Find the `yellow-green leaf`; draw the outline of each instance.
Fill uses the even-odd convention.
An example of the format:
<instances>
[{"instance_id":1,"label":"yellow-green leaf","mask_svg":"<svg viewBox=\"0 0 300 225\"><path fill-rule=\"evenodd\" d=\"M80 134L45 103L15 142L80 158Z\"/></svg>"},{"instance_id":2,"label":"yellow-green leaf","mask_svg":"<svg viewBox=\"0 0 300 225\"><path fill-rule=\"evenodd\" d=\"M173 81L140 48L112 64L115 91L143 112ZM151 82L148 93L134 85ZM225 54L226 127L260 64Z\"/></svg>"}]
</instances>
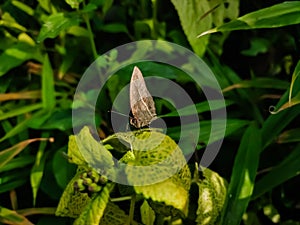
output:
<instances>
[{"instance_id":1,"label":"yellow-green leaf","mask_svg":"<svg viewBox=\"0 0 300 225\"><path fill-rule=\"evenodd\" d=\"M0 207L0 223L6 224L17 225L35 225L32 223L23 216L19 214L15 211L7 209L8 208Z\"/></svg>"},{"instance_id":2,"label":"yellow-green leaf","mask_svg":"<svg viewBox=\"0 0 300 225\"><path fill-rule=\"evenodd\" d=\"M81 214L84 208L91 200L87 193L82 193L74 190L74 182L78 180L78 179L82 173L83 169L79 168L76 174L69 183L65 189L60 199L57 209L55 213L56 216L60 216L76 218L77 217Z\"/></svg>"},{"instance_id":3,"label":"yellow-green leaf","mask_svg":"<svg viewBox=\"0 0 300 225\"><path fill-rule=\"evenodd\" d=\"M80 216L75 220L74 225L87 225L85 224L93 225L97 225L99 224L109 200L109 191L112 184L107 184L102 190L99 195L95 196L86 206Z\"/></svg>"},{"instance_id":4,"label":"yellow-green leaf","mask_svg":"<svg viewBox=\"0 0 300 225\"><path fill-rule=\"evenodd\" d=\"M206 168L202 168L204 178L197 181L197 183L199 190L198 206L197 213L197 220L196 218L197 225L214 225L220 223L221 214L225 203L227 191L227 183L225 179L220 176L215 172L211 170Z\"/></svg>"}]
</instances>

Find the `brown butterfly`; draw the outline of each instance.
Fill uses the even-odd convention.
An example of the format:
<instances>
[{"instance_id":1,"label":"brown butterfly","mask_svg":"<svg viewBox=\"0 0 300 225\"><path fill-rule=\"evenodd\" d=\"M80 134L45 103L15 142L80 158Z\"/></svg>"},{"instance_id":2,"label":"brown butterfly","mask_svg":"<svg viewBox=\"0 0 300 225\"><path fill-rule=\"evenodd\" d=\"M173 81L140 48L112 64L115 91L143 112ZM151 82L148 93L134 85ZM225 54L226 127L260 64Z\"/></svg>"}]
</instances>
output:
<instances>
[{"instance_id":1,"label":"brown butterfly","mask_svg":"<svg viewBox=\"0 0 300 225\"><path fill-rule=\"evenodd\" d=\"M151 122L152 121L157 118L156 115L156 110L154 102L152 97L147 88L142 74L138 67L135 66L132 75L130 85L130 103L131 111L133 116L130 120L130 124L137 128L141 128L145 126L148 126Z\"/></svg>"}]
</instances>

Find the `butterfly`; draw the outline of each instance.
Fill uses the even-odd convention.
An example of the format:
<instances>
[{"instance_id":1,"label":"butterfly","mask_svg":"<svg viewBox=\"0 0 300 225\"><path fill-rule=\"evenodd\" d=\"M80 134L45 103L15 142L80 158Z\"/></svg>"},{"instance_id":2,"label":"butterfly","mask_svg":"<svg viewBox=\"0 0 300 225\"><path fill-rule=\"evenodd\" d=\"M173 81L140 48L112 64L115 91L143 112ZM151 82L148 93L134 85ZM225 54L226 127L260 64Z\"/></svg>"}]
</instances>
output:
<instances>
[{"instance_id":1,"label":"butterfly","mask_svg":"<svg viewBox=\"0 0 300 225\"><path fill-rule=\"evenodd\" d=\"M137 128L141 128L149 125L153 120L157 119L157 117L155 105L153 99L146 86L142 73L136 65L133 70L133 71L130 83L130 105L131 111L133 116L130 119L130 124Z\"/></svg>"}]
</instances>

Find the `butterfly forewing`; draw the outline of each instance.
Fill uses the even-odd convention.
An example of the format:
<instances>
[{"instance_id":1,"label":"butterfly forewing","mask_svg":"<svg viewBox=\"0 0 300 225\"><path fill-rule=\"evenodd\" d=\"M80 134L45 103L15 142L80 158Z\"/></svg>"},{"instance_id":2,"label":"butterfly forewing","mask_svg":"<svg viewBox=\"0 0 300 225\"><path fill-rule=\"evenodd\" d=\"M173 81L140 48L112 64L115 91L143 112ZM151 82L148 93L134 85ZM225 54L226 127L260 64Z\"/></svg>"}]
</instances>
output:
<instances>
[{"instance_id":1,"label":"butterfly forewing","mask_svg":"<svg viewBox=\"0 0 300 225\"><path fill-rule=\"evenodd\" d=\"M140 127L148 126L152 120L156 118L156 111L154 102L152 97L147 88L142 74L138 67L135 66L132 75L130 85L130 103L131 111L134 117L130 119L130 123L137 128L142 128Z\"/></svg>"}]
</instances>

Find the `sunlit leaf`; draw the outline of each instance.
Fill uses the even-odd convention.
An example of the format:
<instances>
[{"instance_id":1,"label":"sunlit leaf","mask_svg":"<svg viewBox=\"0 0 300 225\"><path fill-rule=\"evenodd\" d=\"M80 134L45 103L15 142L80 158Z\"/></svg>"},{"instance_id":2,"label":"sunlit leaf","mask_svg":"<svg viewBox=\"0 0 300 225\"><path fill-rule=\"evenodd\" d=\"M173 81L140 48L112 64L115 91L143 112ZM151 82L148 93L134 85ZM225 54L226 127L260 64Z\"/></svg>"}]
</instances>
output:
<instances>
[{"instance_id":1,"label":"sunlit leaf","mask_svg":"<svg viewBox=\"0 0 300 225\"><path fill-rule=\"evenodd\" d=\"M220 31L220 32L238 30L249 29L268 28L272 28L285 26L300 23L300 19L298 15L300 10L300 2L296 1L288 1L278 4L274 5L270 7L258 10L245 15L237 19L212 29L201 33L198 37L213 33Z\"/></svg>"},{"instance_id":2,"label":"sunlit leaf","mask_svg":"<svg viewBox=\"0 0 300 225\"><path fill-rule=\"evenodd\" d=\"M178 13L182 27L186 35L188 40L194 51L197 55L202 56L205 52L208 41L208 36L200 39L195 38L199 32L204 31L211 28L212 24L212 19L211 15L207 15L205 18L201 19L201 18L206 12L210 10L210 6L207 0L199 0L201 1L193 0L188 0L184 1L180 0L172 0L171 2L173 3Z\"/></svg>"},{"instance_id":3,"label":"sunlit leaf","mask_svg":"<svg viewBox=\"0 0 300 225\"><path fill-rule=\"evenodd\" d=\"M91 200L87 193L82 193L78 191L75 191L74 186L74 182L78 180L82 173L82 169L78 169L77 173L76 174L69 183L65 189L60 199L57 209L55 213L56 216L62 216L76 218L83 212L84 208Z\"/></svg>"},{"instance_id":4,"label":"sunlit leaf","mask_svg":"<svg viewBox=\"0 0 300 225\"><path fill-rule=\"evenodd\" d=\"M111 202L108 202L104 212L104 214L99 225L123 225L127 223L128 219L128 215L126 215L124 211L118 207L119 206Z\"/></svg>"},{"instance_id":5,"label":"sunlit leaf","mask_svg":"<svg viewBox=\"0 0 300 225\"><path fill-rule=\"evenodd\" d=\"M34 164L31 170L30 178L31 188L32 186L33 200L33 205L35 205L36 201L37 195L41 181L43 176L45 163L46 161L47 154L44 154L44 151L46 147L47 142L41 142L38 150L36 155L36 159ZM42 134L43 138L47 138L49 137L49 133L44 133Z\"/></svg>"},{"instance_id":6,"label":"sunlit leaf","mask_svg":"<svg viewBox=\"0 0 300 225\"><path fill-rule=\"evenodd\" d=\"M53 38L57 37L60 33L60 32L64 31L69 28L73 26L79 25L79 18L77 17L68 17L63 14L65 13L58 13L50 15L43 25L39 34L37 41L40 42L46 39L47 38Z\"/></svg>"},{"instance_id":7,"label":"sunlit leaf","mask_svg":"<svg viewBox=\"0 0 300 225\"><path fill-rule=\"evenodd\" d=\"M142 222L145 224L150 225L154 225L155 219L155 213L146 200L144 200L144 201L140 208Z\"/></svg>"},{"instance_id":8,"label":"sunlit leaf","mask_svg":"<svg viewBox=\"0 0 300 225\"><path fill-rule=\"evenodd\" d=\"M31 143L38 141L45 141L50 140L47 138L36 138L32 139L29 139L21 142L7 149L1 151L0 154L0 170L1 172L1 168L11 160L23 150Z\"/></svg>"},{"instance_id":9,"label":"sunlit leaf","mask_svg":"<svg viewBox=\"0 0 300 225\"><path fill-rule=\"evenodd\" d=\"M242 216L246 209L251 198L254 186L258 165L261 146L261 133L259 129L253 124L251 124L243 135L235 160L229 185L228 190L228 194L227 196L228 200L224 214L224 219L222 224L239 225L242 219Z\"/></svg>"},{"instance_id":10,"label":"sunlit leaf","mask_svg":"<svg viewBox=\"0 0 300 225\"><path fill-rule=\"evenodd\" d=\"M16 211L7 209L8 208L0 207L0 222L4 224L17 225L35 225L32 223L23 216L17 213Z\"/></svg>"},{"instance_id":11,"label":"sunlit leaf","mask_svg":"<svg viewBox=\"0 0 300 225\"><path fill-rule=\"evenodd\" d=\"M75 220L74 225L99 224L102 217L104 213L106 207L109 201L109 195L111 184L109 184L104 187L100 193L100 194L93 198L85 207L83 211L77 219Z\"/></svg>"},{"instance_id":12,"label":"sunlit leaf","mask_svg":"<svg viewBox=\"0 0 300 225\"><path fill-rule=\"evenodd\" d=\"M225 179L220 176L215 172L207 168L202 168L202 174L201 178L195 183L198 185L199 191L198 206L196 214L197 214L197 220L196 218L197 225L207 225L211 224L211 225L220 223L221 216L225 203L227 191L227 183Z\"/></svg>"},{"instance_id":13,"label":"sunlit leaf","mask_svg":"<svg viewBox=\"0 0 300 225\"><path fill-rule=\"evenodd\" d=\"M36 104L21 106L23 107L17 107L14 109L12 109L9 111L0 115L0 121L9 118L24 114L35 110L43 108L41 103L36 103Z\"/></svg>"},{"instance_id":14,"label":"sunlit leaf","mask_svg":"<svg viewBox=\"0 0 300 225\"><path fill-rule=\"evenodd\" d=\"M4 75L6 73L13 68L14 68L20 65L26 61L30 59L34 59L40 62L44 59L40 51L41 50L36 47L38 46L32 46L22 42L18 42L18 43L5 50L4 52L0 54L0 62L1 60L0 69L0 76Z\"/></svg>"},{"instance_id":15,"label":"sunlit leaf","mask_svg":"<svg viewBox=\"0 0 300 225\"><path fill-rule=\"evenodd\" d=\"M54 80L54 75L51 64L50 63L48 55L46 53L44 60L42 72L42 100L44 109L50 110L54 108L55 104L55 99Z\"/></svg>"}]
</instances>

